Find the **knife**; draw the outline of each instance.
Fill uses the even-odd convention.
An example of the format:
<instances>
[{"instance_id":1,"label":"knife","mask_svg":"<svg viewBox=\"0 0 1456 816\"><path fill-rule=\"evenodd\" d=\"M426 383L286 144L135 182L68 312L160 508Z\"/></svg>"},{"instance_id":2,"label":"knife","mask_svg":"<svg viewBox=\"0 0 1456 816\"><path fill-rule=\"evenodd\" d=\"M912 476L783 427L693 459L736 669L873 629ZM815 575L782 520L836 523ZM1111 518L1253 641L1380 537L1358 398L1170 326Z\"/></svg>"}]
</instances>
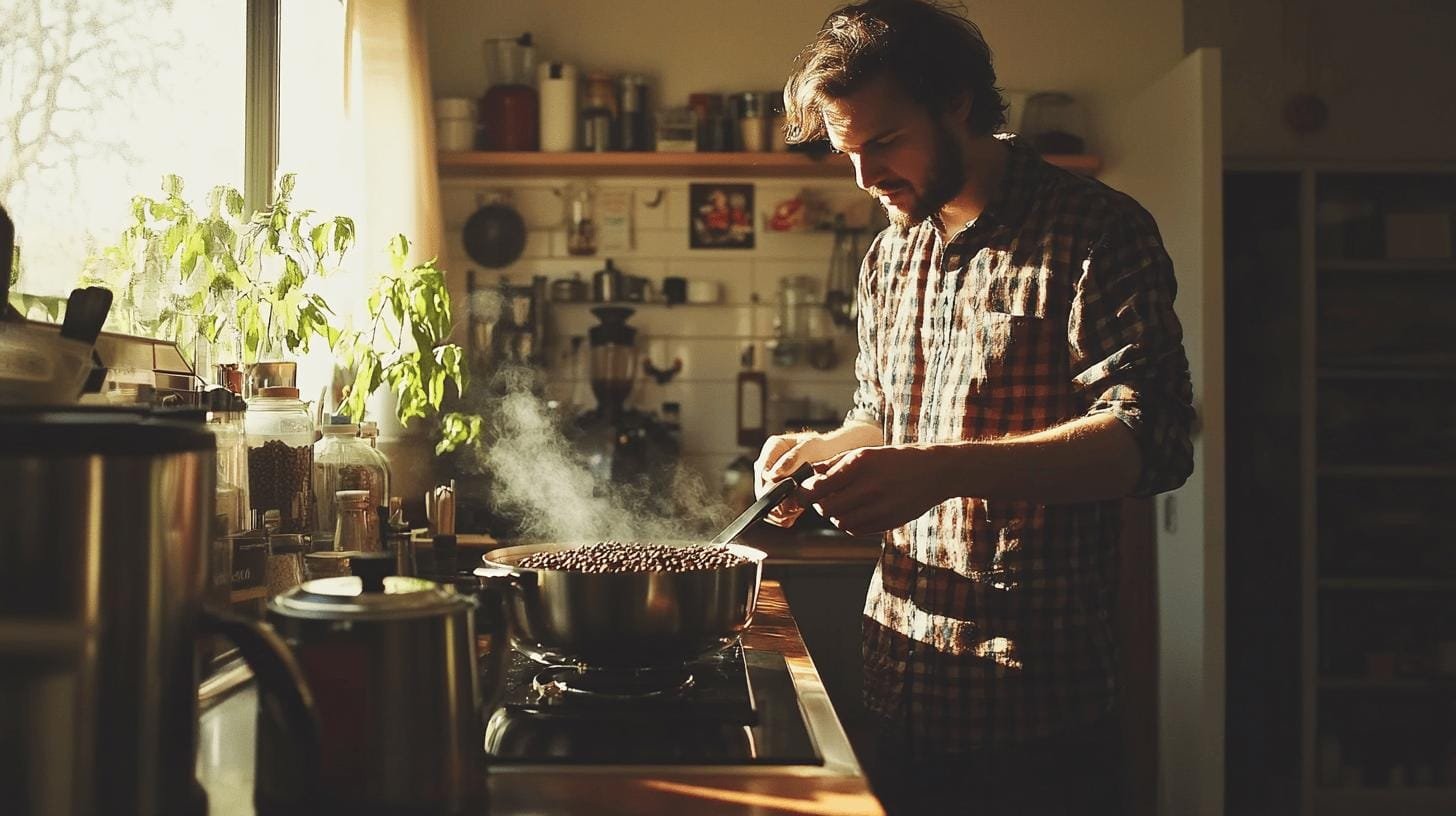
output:
<instances>
[{"instance_id":1,"label":"knife","mask_svg":"<svg viewBox=\"0 0 1456 816\"><path fill-rule=\"evenodd\" d=\"M811 463L804 463L791 476L776 483L746 510L731 522L709 542L713 545L726 545L734 540L750 526L764 517L793 493L799 484L811 477L815 472Z\"/></svg>"}]
</instances>

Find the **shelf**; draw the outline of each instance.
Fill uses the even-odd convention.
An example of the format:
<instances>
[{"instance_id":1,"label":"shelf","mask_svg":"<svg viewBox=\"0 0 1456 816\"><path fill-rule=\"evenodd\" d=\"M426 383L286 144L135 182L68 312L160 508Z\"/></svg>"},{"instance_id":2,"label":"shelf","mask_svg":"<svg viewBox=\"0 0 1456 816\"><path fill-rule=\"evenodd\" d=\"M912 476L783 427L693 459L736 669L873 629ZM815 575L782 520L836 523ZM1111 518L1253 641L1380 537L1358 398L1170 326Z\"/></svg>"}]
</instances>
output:
<instances>
[{"instance_id":1,"label":"shelf","mask_svg":"<svg viewBox=\"0 0 1456 816\"><path fill-rule=\"evenodd\" d=\"M1318 467L1318 476L1326 478L1379 478L1402 479L1425 478L1456 478L1456 466L1446 465L1331 465Z\"/></svg>"},{"instance_id":2,"label":"shelf","mask_svg":"<svg viewBox=\"0 0 1456 816\"><path fill-rule=\"evenodd\" d=\"M1444 366L1402 366L1394 364L1387 367L1374 367L1366 364L1357 366L1325 366L1317 369L1316 376L1322 380L1437 380L1456 379L1456 367Z\"/></svg>"},{"instance_id":3,"label":"shelf","mask_svg":"<svg viewBox=\"0 0 1456 816\"><path fill-rule=\"evenodd\" d=\"M1402 816L1421 816L1425 814L1440 814L1447 816L1456 810L1456 787L1408 787L1404 788L1320 787L1315 790L1314 812L1322 816L1341 816L1345 814L1398 814Z\"/></svg>"},{"instance_id":4,"label":"shelf","mask_svg":"<svg viewBox=\"0 0 1456 816\"><path fill-rule=\"evenodd\" d=\"M853 178L849 159L839 154L816 158L799 152L762 153L586 152L559 153L471 151L457 152L441 151L438 158L442 176L484 176L507 177L538 176L621 176L784 177ZM1101 170L1101 158L1093 155L1049 155L1044 157L1052 164L1082 175L1094 175Z\"/></svg>"},{"instance_id":5,"label":"shelf","mask_svg":"<svg viewBox=\"0 0 1456 816\"><path fill-rule=\"evenodd\" d=\"M1328 690L1375 691L1423 691L1446 688L1456 682L1456 678L1444 677L1414 678L1393 678L1387 679L1340 677L1324 677L1319 680L1319 688Z\"/></svg>"},{"instance_id":6,"label":"shelf","mask_svg":"<svg viewBox=\"0 0 1456 816\"><path fill-rule=\"evenodd\" d=\"M1442 579L1420 578L1320 578L1319 583L1320 589L1362 591L1403 591L1456 592L1456 578Z\"/></svg>"},{"instance_id":7,"label":"shelf","mask_svg":"<svg viewBox=\"0 0 1456 816\"><path fill-rule=\"evenodd\" d=\"M1316 265L1320 270L1339 271L1399 272L1406 271L1431 272L1449 272L1456 273L1456 259L1322 259L1316 261Z\"/></svg>"}]
</instances>

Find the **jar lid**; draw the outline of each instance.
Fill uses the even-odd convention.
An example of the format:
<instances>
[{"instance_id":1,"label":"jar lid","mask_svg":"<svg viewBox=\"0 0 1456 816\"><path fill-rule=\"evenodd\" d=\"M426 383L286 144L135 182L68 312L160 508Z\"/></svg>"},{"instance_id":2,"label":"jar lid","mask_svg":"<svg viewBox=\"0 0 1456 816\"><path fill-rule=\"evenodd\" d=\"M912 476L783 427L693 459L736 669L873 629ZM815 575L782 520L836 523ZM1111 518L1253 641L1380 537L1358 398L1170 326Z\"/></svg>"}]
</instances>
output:
<instances>
[{"instance_id":1,"label":"jar lid","mask_svg":"<svg viewBox=\"0 0 1456 816\"><path fill-rule=\"evenodd\" d=\"M269 397L290 398L297 399L300 393L298 388L287 386L266 386L258 390L258 395L262 397Z\"/></svg>"},{"instance_id":2,"label":"jar lid","mask_svg":"<svg viewBox=\"0 0 1456 816\"><path fill-rule=\"evenodd\" d=\"M421 578L398 576L384 577L382 592L365 592L361 578L355 575L311 580L275 596L269 603L269 611L285 617L318 620L381 620L406 619L447 615L465 607L474 606L474 599L457 593L453 587L446 587Z\"/></svg>"},{"instance_id":3,"label":"jar lid","mask_svg":"<svg viewBox=\"0 0 1456 816\"><path fill-rule=\"evenodd\" d=\"M367 490L359 490L352 489L348 490L340 490L335 492L336 502L341 505L363 505L366 510L372 493Z\"/></svg>"},{"instance_id":4,"label":"jar lid","mask_svg":"<svg viewBox=\"0 0 1456 816\"><path fill-rule=\"evenodd\" d=\"M356 436L359 431L359 426L354 424L336 423L320 426L320 430L324 435L333 436Z\"/></svg>"}]
</instances>

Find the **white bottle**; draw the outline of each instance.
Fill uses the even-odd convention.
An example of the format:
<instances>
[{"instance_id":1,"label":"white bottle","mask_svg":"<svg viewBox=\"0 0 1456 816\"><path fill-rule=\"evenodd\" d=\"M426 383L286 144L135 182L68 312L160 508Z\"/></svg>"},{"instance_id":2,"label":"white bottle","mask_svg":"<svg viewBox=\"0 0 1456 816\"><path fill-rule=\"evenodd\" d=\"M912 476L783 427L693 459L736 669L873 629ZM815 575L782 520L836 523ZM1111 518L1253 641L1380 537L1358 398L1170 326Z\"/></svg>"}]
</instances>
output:
<instances>
[{"instance_id":1,"label":"white bottle","mask_svg":"<svg viewBox=\"0 0 1456 816\"><path fill-rule=\"evenodd\" d=\"M576 150L578 89L576 68L569 64L558 62L543 62L537 66L537 81L539 97L539 129L540 149L544 152L568 152Z\"/></svg>"}]
</instances>

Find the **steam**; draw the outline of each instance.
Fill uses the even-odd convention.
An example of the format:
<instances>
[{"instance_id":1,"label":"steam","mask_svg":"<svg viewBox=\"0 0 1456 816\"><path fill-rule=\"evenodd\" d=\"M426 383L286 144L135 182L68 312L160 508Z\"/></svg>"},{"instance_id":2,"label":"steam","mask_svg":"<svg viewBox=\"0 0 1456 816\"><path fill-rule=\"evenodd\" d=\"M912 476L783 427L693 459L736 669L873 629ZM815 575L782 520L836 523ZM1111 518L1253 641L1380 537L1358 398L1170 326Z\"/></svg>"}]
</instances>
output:
<instances>
[{"instance_id":1,"label":"steam","mask_svg":"<svg viewBox=\"0 0 1456 816\"><path fill-rule=\"evenodd\" d=\"M488 397L475 407L485 418L484 436L474 464L490 477L490 503L495 513L516 520L521 537L545 541L595 541L602 540L655 541L704 539L723 526L734 513L697 473L677 462L661 493L644 484L619 484L595 473L563 433L561 416L532 391L539 374L530 368L503 366L492 379Z\"/></svg>"}]
</instances>

